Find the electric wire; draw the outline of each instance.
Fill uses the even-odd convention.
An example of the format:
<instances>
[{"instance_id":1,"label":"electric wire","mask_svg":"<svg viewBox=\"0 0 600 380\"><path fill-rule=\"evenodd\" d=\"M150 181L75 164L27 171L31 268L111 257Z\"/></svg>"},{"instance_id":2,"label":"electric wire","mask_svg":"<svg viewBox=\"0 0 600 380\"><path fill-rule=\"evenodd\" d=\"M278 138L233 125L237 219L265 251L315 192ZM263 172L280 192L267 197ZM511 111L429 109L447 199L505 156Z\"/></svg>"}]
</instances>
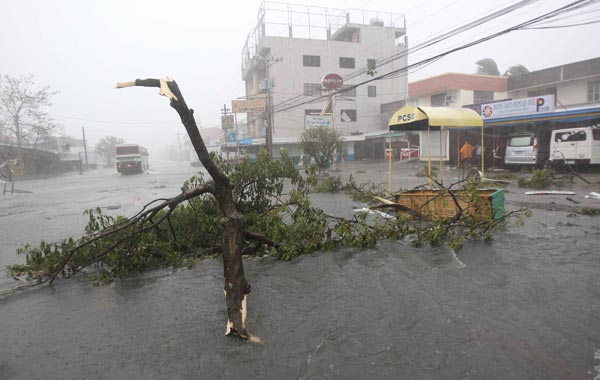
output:
<instances>
[{"instance_id":1,"label":"electric wire","mask_svg":"<svg viewBox=\"0 0 600 380\"><path fill-rule=\"evenodd\" d=\"M569 4L526 21L500 31L455 48L450 49L437 55L407 66L373 78L351 85L349 89L356 88L376 80L382 79L401 72L426 64L450 54L470 47L511 32L534 24L542 20L546 20L556 15L564 13L574 9L579 9L598 2L600 0L577 0ZM289 106L275 111L275 113L284 111L301 106L307 102ZM331 94L332 97L344 91L336 91ZM316 99L324 99L328 97L327 94Z\"/></svg>"}]
</instances>

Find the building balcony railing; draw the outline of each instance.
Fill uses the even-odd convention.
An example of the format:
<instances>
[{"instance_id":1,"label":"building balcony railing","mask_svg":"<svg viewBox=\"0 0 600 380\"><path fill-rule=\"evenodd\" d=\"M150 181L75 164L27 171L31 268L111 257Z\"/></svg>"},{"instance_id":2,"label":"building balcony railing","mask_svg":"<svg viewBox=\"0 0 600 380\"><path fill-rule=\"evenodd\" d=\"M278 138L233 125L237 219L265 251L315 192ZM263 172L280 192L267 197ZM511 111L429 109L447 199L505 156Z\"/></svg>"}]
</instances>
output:
<instances>
[{"instance_id":1,"label":"building balcony railing","mask_svg":"<svg viewBox=\"0 0 600 380\"><path fill-rule=\"evenodd\" d=\"M259 9L257 24L247 37L242 53L242 73L244 77L248 67L252 67L257 63L252 60L258 56L269 53L265 51L260 51L264 37L268 36L273 37L300 38L322 40L337 40L354 42L350 39L346 39L347 31L351 25L367 25L385 27L391 27L405 30L406 26L404 14L356 9L339 9L264 1Z\"/></svg>"}]
</instances>

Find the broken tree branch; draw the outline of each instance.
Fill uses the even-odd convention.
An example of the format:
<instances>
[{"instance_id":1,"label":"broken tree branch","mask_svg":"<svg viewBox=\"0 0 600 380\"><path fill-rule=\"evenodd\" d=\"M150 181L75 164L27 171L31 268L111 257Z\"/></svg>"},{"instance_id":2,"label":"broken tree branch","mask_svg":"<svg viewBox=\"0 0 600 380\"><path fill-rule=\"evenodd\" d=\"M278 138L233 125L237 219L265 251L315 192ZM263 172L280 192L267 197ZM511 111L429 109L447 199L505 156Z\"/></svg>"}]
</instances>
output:
<instances>
[{"instance_id":1,"label":"broken tree branch","mask_svg":"<svg viewBox=\"0 0 600 380\"><path fill-rule=\"evenodd\" d=\"M224 216L222 223L224 228L223 235L224 286L228 315L226 334L235 333L246 340L249 336L245 326L245 310L246 294L250 292L250 287L245 278L242 257L242 247L246 222L245 215L239 210L234 197L231 181L212 159L201 136L193 115L194 111L188 107L176 82L168 77L164 79L137 79L132 82L117 83L117 88L137 86L160 88L160 94L169 98L171 107L178 113L201 163L213 179L215 187L214 195Z\"/></svg>"}]
</instances>

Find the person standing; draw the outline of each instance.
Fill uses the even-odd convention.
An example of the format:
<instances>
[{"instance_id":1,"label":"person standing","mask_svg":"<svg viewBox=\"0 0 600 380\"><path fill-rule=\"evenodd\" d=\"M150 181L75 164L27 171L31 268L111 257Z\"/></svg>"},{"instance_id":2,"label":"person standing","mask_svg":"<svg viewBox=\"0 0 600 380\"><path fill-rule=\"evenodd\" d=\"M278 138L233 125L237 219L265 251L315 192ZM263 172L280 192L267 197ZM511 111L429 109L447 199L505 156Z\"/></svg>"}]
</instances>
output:
<instances>
[{"instance_id":1,"label":"person standing","mask_svg":"<svg viewBox=\"0 0 600 380\"><path fill-rule=\"evenodd\" d=\"M474 147L467 141L465 141L464 145L461 147L460 152L462 161L471 163L473 156Z\"/></svg>"}]
</instances>

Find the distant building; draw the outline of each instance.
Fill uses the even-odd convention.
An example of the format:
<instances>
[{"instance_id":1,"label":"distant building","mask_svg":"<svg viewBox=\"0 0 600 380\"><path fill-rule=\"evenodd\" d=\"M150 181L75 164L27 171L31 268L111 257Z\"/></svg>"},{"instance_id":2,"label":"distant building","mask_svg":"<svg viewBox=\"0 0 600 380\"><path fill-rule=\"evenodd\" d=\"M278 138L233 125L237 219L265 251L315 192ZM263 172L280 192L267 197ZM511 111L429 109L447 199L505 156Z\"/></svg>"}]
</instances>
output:
<instances>
[{"instance_id":1,"label":"distant building","mask_svg":"<svg viewBox=\"0 0 600 380\"><path fill-rule=\"evenodd\" d=\"M407 99L381 105L381 112L389 118L396 110L404 106L442 106L454 108L465 107L472 108L482 115L486 129L485 141L487 156L492 160L491 153L496 152L500 157L508 133L524 131L538 131L547 137L551 130L571 126L583 127L600 123L600 57L535 71L525 74L508 77L489 76L470 74L448 73L409 83ZM474 145L481 141L481 135L477 128L465 131L447 133L441 138L443 159L452 160L457 155L458 147L466 140L471 141ZM439 131L432 134L431 157L439 158ZM421 157L427 157L424 133L420 132Z\"/></svg>"},{"instance_id":2,"label":"distant building","mask_svg":"<svg viewBox=\"0 0 600 380\"><path fill-rule=\"evenodd\" d=\"M508 78L500 76L494 76L459 73L446 73L408 83L408 98L395 102L381 105L381 112L389 118L398 109L406 105L434 107L440 106L454 108L460 108L466 105L486 103L506 99L508 95Z\"/></svg>"},{"instance_id":3,"label":"distant building","mask_svg":"<svg viewBox=\"0 0 600 380\"><path fill-rule=\"evenodd\" d=\"M84 146L84 140L75 138L68 136L60 136L62 137L53 138L49 143L48 148L58 153L61 161L64 167L70 167L74 169L95 169L99 164L104 165L103 156L98 157L93 146Z\"/></svg>"},{"instance_id":4,"label":"distant building","mask_svg":"<svg viewBox=\"0 0 600 380\"><path fill-rule=\"evenodd\" d=\"M326 105L327 94L322 85L322 78L327 74L333 73L341 75L347 88L381 74L405 67L407 63L407 41L404 15L399 14L352 9L338 9L278 3L263 2L258 15L258 24L248 36L242 52L242 77L246 84L246 99L255 99L266 96L270 91L274 108L273 139L298 138L305 129L305 117L320 113ZM343 135L387 130L387 120L383 119L379 111L381 104L407 97L407 76L400 74L392 78L372 82L340 94L336 99L334 114L336 128ZM265 112L247 114L248 135L254 138L265 137L266 126Z\"/></svg>"},{"instance_id":5,"label":"distant building","mask_svg":"<svg viewBox=\"0 0 600 380\"><path fill-rule=\"evenodd\" d=\"M590 59L535 71L522 75L508 78L508 97L515 99L546 95L555 95L556 109L563 109L586 106L600 103L600 58Z\"/></svg>"}]
</instances>

